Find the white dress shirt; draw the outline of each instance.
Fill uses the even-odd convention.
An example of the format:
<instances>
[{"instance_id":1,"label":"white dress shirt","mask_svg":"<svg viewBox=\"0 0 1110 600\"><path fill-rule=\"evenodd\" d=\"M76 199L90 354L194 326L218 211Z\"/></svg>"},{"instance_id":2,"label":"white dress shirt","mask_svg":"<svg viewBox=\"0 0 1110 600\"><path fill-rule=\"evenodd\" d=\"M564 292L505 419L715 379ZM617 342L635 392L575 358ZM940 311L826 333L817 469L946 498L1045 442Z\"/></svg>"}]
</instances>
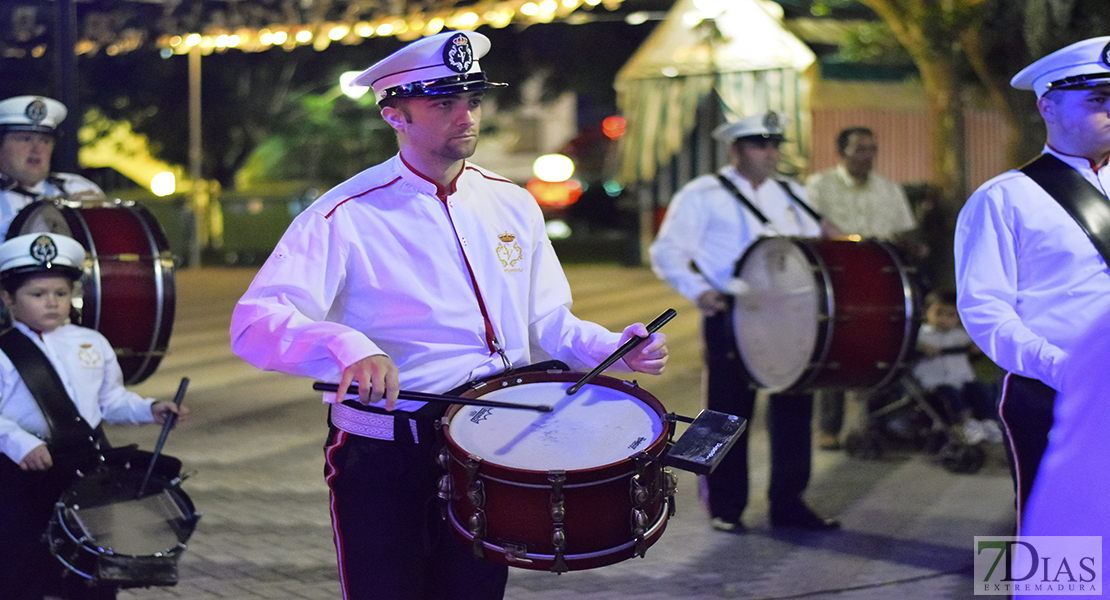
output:
<instances>
[{"instance_id":1,"label":"white dress shirt","mask_svg":"<svg viewBox=\"0 0 1110 600\"><path fill-rule=\"evenodd\" d=\"M60 197L71 198L102 198L106 195L95 183L79 175L67 173L51 173L47 179L30 188L19 188L21 192L14 189L3 189L14 182L5 179L6 185L0 187L0 240L6 235L11 223L19 212L28 205L37 200Z\"/></svg>"},{"instance_id":2,"label":"white dress shirt","mask_svg":"<svg viewBox=\"0 0 1110 600\"><path fill-rule=\"evenodd\" d=\"M534 199L518 185L468 163L448 191L410 169L398 155L353 177L323 195L294 220L235 309L231 325L232 348L241 358L260 368L337 382L344 367L371 355L386 354L398 365L403 390L442 393L463 383L500 372L506 366L489 341L490 333L515 367L554 358L576 369L592 369L616 349L620 335L571 315L571 291L545 231L543 216ZM396 405L403 410L415 410L424 403L404 399Z\"/></svg>"},{"instance_id":3,"label":"white dress shirt","mask_svg":"<svg viewBox=\"0 0 1110 600\"><path fill-rule=\"evenodd\" d=\"M82 417L94 428L104 421L115 423L148 423L154 421L150 406L155 400L144 398L124 387L123 376L111 344L97 331L70 323L40 336L18 321L13 325L30 338L48 358ZM0 450L18 464L34 447L44 443L48 433L48 426L38 405L7 355L0 351Z\"/></svg>"},{"instance_id":4,"label":"white dress shirt","mask_svg":"<svg viewBox=\"0 0 1110 600\"><path fill-rule=\"evenodd\" d=\"M896 234L912 230L917 225L902 186L875 173L870 173L865 184L861 185L850 175L844 165L840 165L813 175L806 182L805 186L811 205L819 213L846 234L887 240Z\"/></svg>"},{"instance_id":5,"label":"white dress shirt","mask_svg":"<svg viewBox=\"0 0 1110 600\"><path fill-rule=\"evenodd\" d=\"M700 176L684 185L675 195L669 206L657 238L650 248L653 271L694 304L701 294L712 289L724 292L729 288L736 263L752 243L764 235L820 236L820 225L790 198L777 181L768 179L756 189L730 165L719 171L733 182L744 196L771 221L771 226L764 226L713 174ZM804 201L806 197L804 190L794 182L788 182L795 194ZM693 262L697 270L690 268Z\"/></svg>"},{"instance_id":6,"label":"white dress shirt","mask_svg":"<svg viewBox=\"0 0 1110 600\"><path fill-rule=\"evenodd\" d=\"M955 254L959 312L965 328L977 345L1000 367L1014 373L1039 380L1059 391L1062 365L1094 318L1110 309L1110 274L1108 267L1080 226L1056 201L1031 179L1015 169L986 182L969 198L958 217L955 235ZM1053 154L1074 168L1105 194L1110 187L1110 168L1094 173L1086 159L1059 154L1046 147L1045 151Z\"/></svg>"}]
</instances>

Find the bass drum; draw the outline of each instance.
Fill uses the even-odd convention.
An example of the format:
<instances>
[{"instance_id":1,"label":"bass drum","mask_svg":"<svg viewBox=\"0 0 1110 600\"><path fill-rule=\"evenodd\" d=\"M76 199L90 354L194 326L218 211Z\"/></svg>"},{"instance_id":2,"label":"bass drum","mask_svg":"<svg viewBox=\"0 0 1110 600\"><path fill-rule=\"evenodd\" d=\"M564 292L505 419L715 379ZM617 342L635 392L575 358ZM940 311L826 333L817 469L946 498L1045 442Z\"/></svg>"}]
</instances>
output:
<instances>
[{"instance_id":1,"label":"bass drum","mask_svg":"<svg viewBox=\"0 0 1110 600\"><path fill-rule=\"evenodd\" d=\"M765 237L752 244L737 265L737 274L749 287L749 295L735 299L733 322L737 347L749 376L761 387L773 391L800 391L826 388L861 389L882 387L904 369L915 345L918 322L918 292L897 252L889 243L872 240L857 241L783 237Z\"/></svg>"},{"instance_id":2,"label":"bass drum","mask_svg":"<svg viewBox=\"0 0 1110 600\"><path fill-rule=\"evenodd\" d=\"M662 403L633 383L598 375L572 396L565 393L584 374L572 372L531 372L494 379L460 395L469 398L553 406L549 414L517 409L453 405L443 420L448 474L440 484L440 495L448 501L448 519L457 536L479 556L513 567L558 572L596 568L641 555L662 535L673 508L674 475L658 461L667 448L674 425L665 419Z\"/></svg>"},{"instance_id":3,"label":"bass drum","mask_svg":"<svg viewBox=\"0 0 1110 600\"><path fill-rule=\"evenodd\" d=\"M115 350L126 384L131 385L144 381L156 370L168 347L175 311L175 265L163 230L150 212L139 203L118 201L75 202L55 199L34 202L19 213L10 226L7 238L30 233L47 232L69 236L81 243L89 254L74 304L82 325L97 330L108 339Z\"/></svg>"}]
</instances>

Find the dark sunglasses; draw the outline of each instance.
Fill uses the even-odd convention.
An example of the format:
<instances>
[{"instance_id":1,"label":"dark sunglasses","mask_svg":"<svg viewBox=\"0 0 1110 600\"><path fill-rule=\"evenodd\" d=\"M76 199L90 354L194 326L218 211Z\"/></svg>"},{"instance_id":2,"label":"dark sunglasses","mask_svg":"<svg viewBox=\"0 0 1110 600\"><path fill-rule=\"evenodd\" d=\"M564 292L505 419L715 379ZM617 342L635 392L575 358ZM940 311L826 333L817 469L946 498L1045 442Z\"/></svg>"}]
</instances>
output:
<instances>
[{"instance_id":1,"label":"dark sunglasses","mask_svg":"<svg viewBox=\"0 0 1110 600\"><path fill-rule=\"evenodd\" d=\"M754 147L763 149L772 148L779 148L784 143L783 139L774 137L770 138L758 137L751 137L738 140Z\"/></svg>"}]
</instances>

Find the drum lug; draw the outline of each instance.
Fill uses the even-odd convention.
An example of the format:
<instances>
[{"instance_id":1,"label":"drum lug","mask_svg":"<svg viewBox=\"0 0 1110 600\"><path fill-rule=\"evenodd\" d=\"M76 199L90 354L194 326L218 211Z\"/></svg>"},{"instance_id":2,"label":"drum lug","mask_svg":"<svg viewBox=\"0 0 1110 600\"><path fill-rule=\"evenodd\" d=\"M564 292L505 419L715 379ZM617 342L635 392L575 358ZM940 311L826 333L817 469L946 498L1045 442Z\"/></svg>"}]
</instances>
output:
<instances>
[{"instance_id":1,"label":"drum lug","mask_svg":"<svg viewBox=\"0 0 1110 600\"><path fill-rule=\"evenodd\" d=\"M484 484L480 479L471 483L467 492L467 499L475 509L480 509L484 508L485 502Z\"/></svg>"},{"instance_id":2,"label":"drum lug","mask_svg":"<svg viewBox=\"0 0 1110 600\"><path fill-rule=\"evenodd\" d=\"M448 470L450 465L450 455L445 446L440 451L437 457L437 463L441 469Z\"/></svg>"},{"instance_id":3,"label":"drum lug","mask_svg":"<svg viewBox=\"0 0 1110 600\"><path fill-rule=\"evenodd\" d=\"M550 512L553 523L551 538L555 557L550 570L556 573L563 573L569 570L564 559L566 544L566 534L563 522L566 513L563 489L566 479L565 471L548 471L548 479L552 487L550 502Z\"/></svg>"},{"instance_id":4,"label":"drum lug","mask_svg":"<svg viewBox=\"0 0 1110 600\"><path fill-rule=\"evenodd\" d=\"M483 538L486 530L486 521L484 511L478 509L470 517L468 521L468 532L473 537L472 546L472 552L475 557L480 558L484 558Z\"/></svg>"},{"instance_id":5,"label":"drum lug","mask_svg":"<svg viewBox=\"0 0 1110 600\"><path fill-rule=\"evenodd\" d=\"M472 482L476 480L478 471L481 464L481 459L473 455L468 455L467 459L464 465L468 478L468 482Z\"/></svg>"},{"instance_id":6,"label":"drum lug","mask_svg":"<svg viewBox=\"0 0 1110 600\"><path fill-rule=\"evenodd\" d=\"M451 495L451 479L449 474L442 475L438 482L438 497L442 500L446 501L450 499Z\"/></svg>"},{"instance_id":7,"label":"drum lug","mask_svg":"<svg viewBox=\"0 0 1110 600\"><path fill-rule=\"evenodd\" d=\"M566 477L564 471L552 471L548 473L548 478L552 485L552 492L550 498L550 514L553 522L560 528L566 512L565 505L565 496L563 492L563 487Z\"/></svg>"},{"instance_id":8,"label":"drum lug","mask_svg":"<svg viewBox=\"0 0 1110 600\"><path fill-rule=\"evenodd\" d=\"M630 497L631 501L634 506L640 506L646 503L650 497L648 488L640 483L640 476L635 474L630 480Z\"/></svg>"},{"instance_id":9,"label":"drum lug","mask_svg":"<svg viewBox=\"0 0 1110 600\"><path fill-rule=\"evenodd\" d=\"M666 498L673 498L677 492L678 488L678 476L670 469L663 469L664 494Z\"/></svg>"},{"instance_id":10,"label":"drum lug","mask_svg":"<svg viewBox=\"0 0 1110 600\"><path fill-rule=\"evenodd\" d=\"M633 508L631 515L631 520L632 532L636 538L635 553L642 558L646 555L647 545L644 535L647 530L648 524L648 517L645 511L639 508Z\"/></svg>"},{"instance_id":11,"label":"drum lug","mask_svg":"<svg viewBox=\"0 0 1110 600\"><path fill-rule=\"evenodd\" d=\"M552 542L554 549L554 560L550 570L555 573L563 573L569 570L564 558L566 545L566 536L564 527L560 522L554 525L552 533Z\"/></svg>"}]
</instances>

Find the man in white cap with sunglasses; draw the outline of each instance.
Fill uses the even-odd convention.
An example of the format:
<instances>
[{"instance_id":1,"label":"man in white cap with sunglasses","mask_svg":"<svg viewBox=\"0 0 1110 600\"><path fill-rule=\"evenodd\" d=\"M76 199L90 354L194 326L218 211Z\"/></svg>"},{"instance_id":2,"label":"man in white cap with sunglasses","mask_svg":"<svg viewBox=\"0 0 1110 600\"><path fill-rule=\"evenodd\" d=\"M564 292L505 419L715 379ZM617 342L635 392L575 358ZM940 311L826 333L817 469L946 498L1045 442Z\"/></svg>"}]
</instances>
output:
<instances>
[{"instance_id":1,"label":"man in white cap with sunglasses","mask_svg":"<svg viewBox=\"0 0 1110 600\"><path fill-rule=\"evenodd\" d=\"M1110 152L1110 35L1078 42L1041 58L1018 73L1010 82L1014 88L1034 91L1038 110L1046 125L1047 139L1041 156L1020 169L1009 171L983 184L967 201L956 222L955 249L959 312L967 332L994 362L1006 370L999 408L1011 451L1019 524L1026 500L1034 485L1053 421L1055 396L1065 382L1068 361L1083 351L1078 343L1095 319L1110 310L1110 273L1107 268L1108 241L1110 170L1106 168Z\"/></svg>"},{"instance_id":2,"label":"man in white cap with sunglasses","mask_svg":"<svg viewBox=\"0 0 1110 600\"><path fill-rule=\"evenodd\" d=\"M674 196L650 253L654 272L702 311L707 408L752 419L756 390L743 366L733 334L733 302L756 302L744 281L733 277L735 266L751 244L764 235L820 236L823 229L819 218L807 207L804 188L777 175L787 125L782 115L769 110L719 126L712 134L719 141L729 144L732 162L715 173L701 176L684 185ZM830 531L840 524L816 515L801 498L810 478L813 394L773 394L768 404L768 425L771 447L770 518L772 527ZM703 483L706 489L711 528L738 535L747 531L741 518L750 496L746 432Z\"/></svg>"},{"instance_id":3,"label":"man in white cap with sunglasses","mask_svg":"<svg viewBox=\"0 0 1110 600\"><path fill-rule=\"evenodd\" d=\"M103 197L104 193L96 184L79 175L67 173L55 173L50 171L52 155L55 147L55 136L68 111L61 102L41 96L17 96L0 101L0 241L4 237L12 221L20 210L36 200L47 198L72 198Z\"/></svg>"},{"instance_id":4,"label":"man in white cap with sunglasses","mask_svg":"<svg viewBox=\"0 0 1110 600\"><path fill-rule=\"evenodd\" d=\"M294 221L235 309L230 330L234 352L256 366L337 383L341 391L356 383L359 393L330 398L330 429L324 452L343 598L424 599L490 599L503 597L508 570L489 560L475 558L441 515L436 421L446 406L405 397L400 390L438 394L456 392L468 383L551 358L578 370L592 370L632 336L647 337L615 365L616 369L661 373L667 358L664 336L638 323L617 334L571 315L569 286L545 232L542 212L528 193L514 183L468 162L477 144L484 92L503 85L489 82L477 63L490 49L489 39L475 32L445 32L412 43L367 69L355 82L371 87L386 122L395 130L400 153L328 191Z\"/></svg>"}]
</instances>

